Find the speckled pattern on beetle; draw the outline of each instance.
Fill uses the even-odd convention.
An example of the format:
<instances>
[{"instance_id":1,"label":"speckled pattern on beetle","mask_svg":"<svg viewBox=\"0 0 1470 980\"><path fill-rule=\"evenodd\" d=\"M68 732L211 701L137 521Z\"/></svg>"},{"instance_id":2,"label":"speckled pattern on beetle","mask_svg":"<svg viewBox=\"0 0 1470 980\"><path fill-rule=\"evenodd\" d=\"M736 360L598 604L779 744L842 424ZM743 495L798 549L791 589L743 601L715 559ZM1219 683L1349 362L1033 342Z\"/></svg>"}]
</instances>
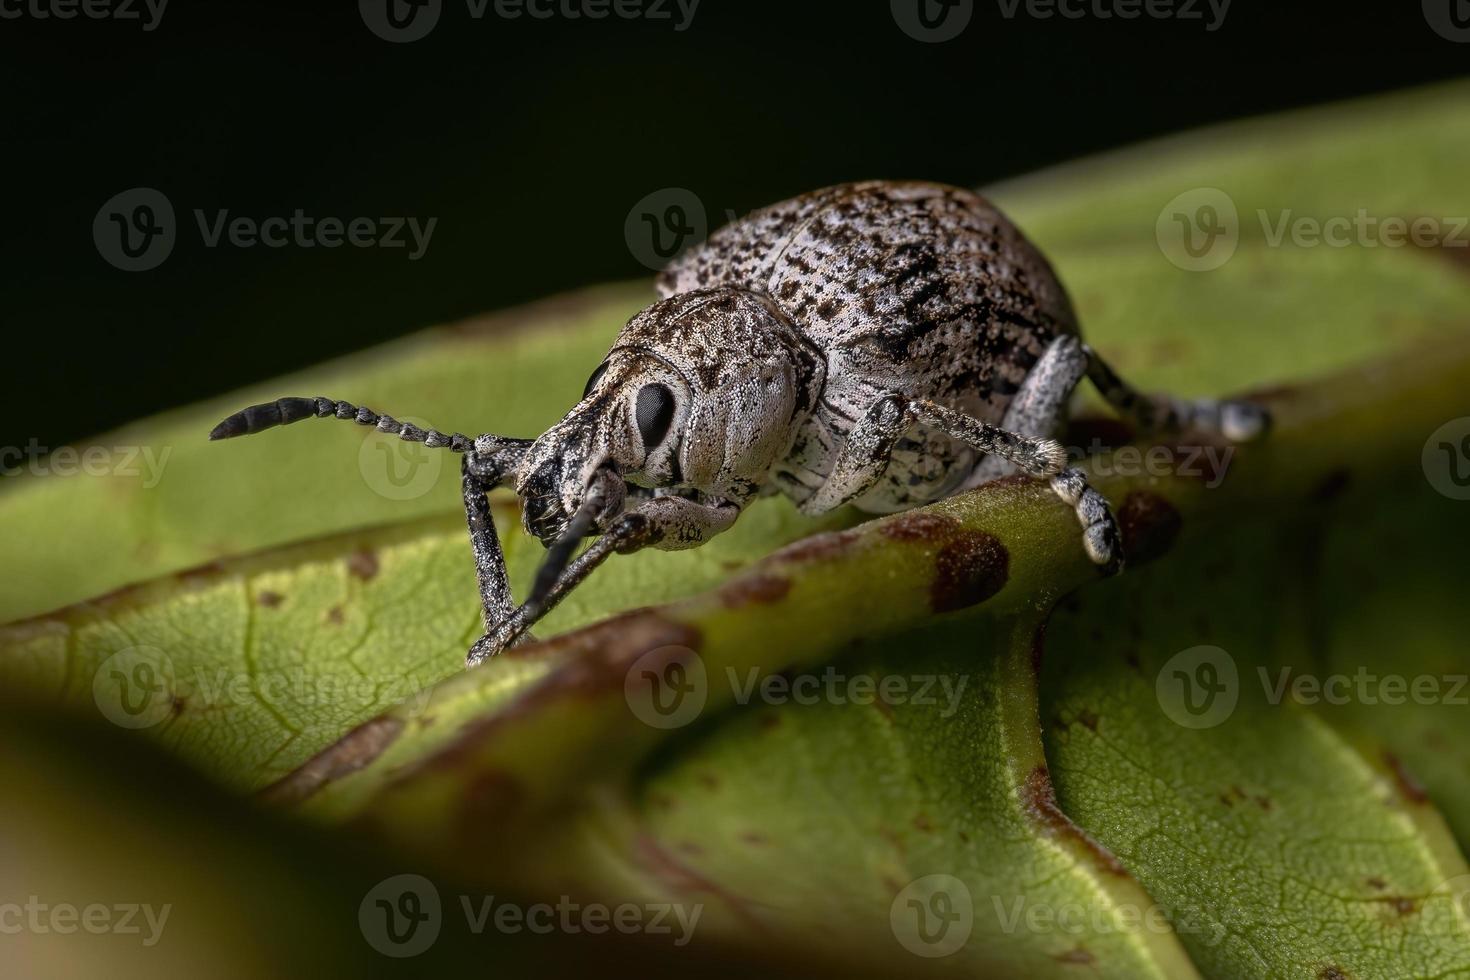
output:
<instances>
[{"instance_id":1,"label":"speckled pattern on beetle","mask_svg":"<svg viewBox=\"0 0 1470 980\"><path fill-rule=\"evenodd\" d=\"M524 638L533 623L613 553L696 547L729 527L754 497L781 492L812 515L849 503L872 514L906 510L1017 472L1048 479L1054 492L1076 511L1087 555L1112 572L1121 568L1122 552L1113 512L1052 437L1064 421L1071 394L1084 375L1143 434L1194 427L1243 441L1264 432L1267 418L1250 402L1189 401L1136 393L1082 339L1070 301L1047 261L995 207L974 192L934 183L871 181L827 188L763 209L718 231L658 275L659 300L629 320L568 415L535 440L426 430L335 399L290 397L245 409L219 423L210 438L227 438L310 417L347 418L408 440L463 453L464 499L484 614L485 634L468 652L471 666ZM485 493L506 484L522 497L525 528L550 548L525 604L515 606ZM582 539L598 537L578 555Z\"/></svg>"}]
</instances>

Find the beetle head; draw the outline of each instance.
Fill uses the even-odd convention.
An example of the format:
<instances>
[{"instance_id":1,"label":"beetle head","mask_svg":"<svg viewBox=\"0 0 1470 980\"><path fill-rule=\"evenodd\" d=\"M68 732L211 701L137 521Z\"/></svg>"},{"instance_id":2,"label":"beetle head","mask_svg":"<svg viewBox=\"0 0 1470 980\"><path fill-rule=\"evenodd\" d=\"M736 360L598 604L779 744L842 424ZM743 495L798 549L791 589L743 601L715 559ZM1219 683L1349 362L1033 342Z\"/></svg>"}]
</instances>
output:
<instances>
[{"instance_id":1,"label":"beetle head","mask_svg":"<svg viewBox=\"0 0 1470 980\"><path fill-rule=\"evenodd\" d=\"M677 437L691 398L678 373L655 357L635 352L614 350L589 378L583 399L561 420L535 440L521 468L515 491L524 499L524 520L527 531L548 544L558 538L591 495L602 501L594 515L594 528L601 530L622 511L626 479L647 474L670 476L670 466L676 467Z\"/></svg>"},{"instance_id":2,"label":"beetle head","mask_svg":"<svg viewBox=\"0 0 1470 980\"><path fill-rule=\"evenodd\" d=\"M632 318L603 362L592 372L582 399L563 419L536 440L522 466L516 489L524 500L526 530L547 542L559 536L590 497L607 497L597 508L595 527L603 530L622 507L624 480L643 487L693 489L714 496L747 496L791 445L798 415L809 407L821 382L822 363L768 297L745 289L724 287L680 294L655 303Z\"/></svg>"}]
</instances>

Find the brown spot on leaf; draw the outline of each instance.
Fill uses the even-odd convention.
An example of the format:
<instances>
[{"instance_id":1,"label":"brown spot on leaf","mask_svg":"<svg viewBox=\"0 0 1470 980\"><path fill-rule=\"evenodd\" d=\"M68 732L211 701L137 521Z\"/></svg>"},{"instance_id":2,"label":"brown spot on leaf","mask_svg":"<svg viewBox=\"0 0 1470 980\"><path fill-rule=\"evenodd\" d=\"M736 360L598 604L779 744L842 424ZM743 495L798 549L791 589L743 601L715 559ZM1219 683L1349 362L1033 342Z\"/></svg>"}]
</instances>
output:
<instances>
[{"instance_id":1,"label":"brown spot on leaf","mask_svg":"<svg viewBox=\"0 0 1470 980\"><path fill-rule=\"evenodd\" d=\"M1054 957L1058 962L1069 965L1090 965L1096 962L1095 956L1083 946L1079 945L1074 949L1058 954Z\"/></svg>"},{"instance_id":2,"label":"brown spot on leaf","mask_svg":"<svg viewBox=\"0 0 1470 980\"><path fill-rule=\"evenodd\" d=\"M928 816L922 813L915 816L912 822L916 829L926 833L935 831L934 825Z\"/></svg>"},{"instance_id":3,"label":"brown spot on leaf","mask_svg":"<svg viewBox=\"0 0 1470 980\"><path fill-rule=\"evenodd\" d=\"M341 625L344 620L344 613L341 605L333 605L327 612L325 617L328 622L333 625Z\"/></svg>"},{"instance_id":4,"label":"brown spot on leaf","mask_svg":"<svg viewBox=\"0 0 1470 980\"><path fill-rule=\"evenodd\" d=\"M257 594L256 599L257 604L266 608L276 608L282 603L283 597L278 593L268 590L262 590Z\"/></svg>"},{"instance_id":5,"label":"brown spot on leaf","mask_svg":"<svg viewBox=\"0 0 1470 980\"><path fill-rule=\"evenodd\" d=\"M741 834L739 839L744 843L754 846L762 846L768 843L768 839L765 835L752 831L746 831Z\"/></svg>"},{"instance_id":6,"label":"brown spot on leaf","mask_svg":"<svg viewBox=\"0 0 1470 980\"><path fill-rule=\"evenodd\" d=\"M294 805L308 798L329 782L365 767L381 755L397 739L405 724L400 718L385 715L370 720L358 726L289 774L262 790L258 795L261 800L271 805Z\"/></svg>"},{"instance_id":7,"label":"brown spot on leaf","mask_svg":"<svg viewBox=\"0 0 1470 980\"><path fill-rule=\"evenodd\" d=\"M1079 723L1093 732L1097 733L1099 720L1097 715L1089 710L1085 709L1081 709L1078 714L1077 719Z\"/></svg>"},{"instance_id":8,"label":"brown spot on leaf","mask_svg":"<svg viewBox=\"0 0 1470 980\"><path fill-rule=\"evenodd\" d=\"M1335 965L1329 965L1322 968L1318 974L1318 980L1351 980L1350 975L1341 968Z\"/></svg>"},{"instance_id":9,"label":"brown spot on leaf","mask_svg":"<svg viewBox=\"0 0 1470 980\"><path fill-rule=\"evenodd\" d=\"M1104 846L1071 820L1059 807L1047 767L1039 764L1029 774L1021 789L1023 807L1027 816L1042 826L1043 830L1059 838L1070 840L1090 856L1098 867L1106 873L1126 877L1130 875L1119 860Z\"/></svg>"},{"instance_id":10,"label":"brown spot on leaf","mask_svg":"<svg viewBox=\"0 0 1470 980\"><path fill-rule=\"evenodd\" d=\"M718 592L727 608L734 609L751 605L768 604L778 601L788 594L792 585L791 580L787 577L767 573L757 572L727 583Z\"/></svg>"},{"instance_id":11,"label":"brown spot on leaf","mask_svg":"<svg viewBox=\"0 0 1470 980\"><path fill-rule=\"evenodd\" d=\"M1158 558L1169 550L1181 529L1183 521L1177 509L1161 496L1150 491L1134 490L1127 495L1117 512L1126 558L1129 563L1135 565Z\"/></svg>"},{"instance_id":12,"label":"brown spot on leaf","mask_svg":"<svg viewBox=\"0 0 1470 980\"><path fill-rule=\"evenodd\" d=\"M1390 752L1384 752L1383 757L1385 762L1393 773L1396 785L1401 795L1412 804L1423 804L1427 802L1428 797L1423 787L1405 768L1397 756Z\"/></svg>"},{"instance_id":13,"label":"brown spot on leaf","mask_svg":"<svg viewBox=\"0 0 1470 980\"><path fill-rule=\"evenodd\" d=\"M1386 882L1381 878L1375 876L1366 879L1366 882L1370 888L1377 890L1384 890L1387 886Z\"/></svg>"},{"instance_id":14,"label":"brown spot on leaf","mask_svg":"<svg viewBox=\"0 0 1470 980\"><path fill-rule=\"evenodd\" d=\"M800 540L789 545L777 552L775 557L791 561L814 561L838 556L849 550L858 539L858 535L850 531L819 533Z\"/></svg>"},{"instance_id":15,"label":"brown spot on leaf","mask_svg":"<svg viewBox=\"0 0 1470 980\"><path fill-rule=\"evenodd\" d=\"M1008 580L1009 555L1004 545L995 537L984 531L959 531L940 551L935 560L935 577L931 590L931 607L937 612L948 612L976 605L998 593Z\"/></svg>"},{"instance_id":16,"label":"brown spot on leaf","mask_svg":"<svg viewBox=\"0 0 1470 980\"><path fill-rule=\"evenodd\" d=\"M363 581L369 581L377 575L380 569L380 564L376 554L372 550L363 548L355 551L347 558L347 567L350 574Z\"/></svg>"},{"instance_id":17,"label":"brown spot on leaf","mask_svg":"<svg viewBox=\"0 0 1470 980\"><path fill-rule=\"evenodd\" d=\"M893 540L908 541L932 541L937 543L950 540L960 527L959 521L945 515L918 511L909 511L880 522L877 526L879 533Z\"/></svg>"},{"instance_id":18,"label":"brown spot on leaf","mask_svg":"<svg viewBox=\"0 0 1470 980\"><path fill-rule=\"evenodd\" d=\"M1416 900L1405 896L1390 896L1382 899L1397 916L1401 918L1414 914L1418 911L1418 904Z\"/></svg>"}]
</instances>

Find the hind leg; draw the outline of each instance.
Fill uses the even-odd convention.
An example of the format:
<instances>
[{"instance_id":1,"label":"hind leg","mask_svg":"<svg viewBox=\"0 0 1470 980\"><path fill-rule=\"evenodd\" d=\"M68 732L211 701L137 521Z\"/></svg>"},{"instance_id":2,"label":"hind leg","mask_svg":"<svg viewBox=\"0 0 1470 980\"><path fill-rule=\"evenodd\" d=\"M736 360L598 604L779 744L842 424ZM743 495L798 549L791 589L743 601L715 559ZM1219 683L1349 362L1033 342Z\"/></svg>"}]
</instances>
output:
<instances>
[{"instance_id":1,"label":"hind leg","mask_svg":"<svg viewBox=\"0 0 1470 980\"><path fill-rule=\"evenodd\" d=\"M1206 432L1216 432L1233 442L1245 442L1260 436L1269 427L1269 415L1260 406L1244 401L1186 400L1163 394L1142 394L1128 384L1091 348L1083 345L1088 361L1087 374L1107 402L1136 426L1139 435L1145 436L1158 433L1194 429Z\"/></svg>"},{"instance_id":2,"label":"hind leg","mask_svg":"<svg viewBox=\"0 0 1470 980\"><path fill-rule=\"evenodd\" d=\"M1047 438L1055 434L1065 417L1070 399L1077 385L1087 373L1090 359L1086 348L1077 337L1063 336L1055 339L1030 372L1007 408L1001 427L1022 436L1035 439ZM1091 560L1111 571L1121 570L1122 564L1121 538L1117 524L1106 499L1088 483L1084 474L1076 468L1069 468L1050 478L1050 486L1054 493L1073 508L1083 529L1084 546ZM990 455L983 458L962 487L969 489L1017 471L1018 466L998 455Z\"/></svg>"}]
</instances>

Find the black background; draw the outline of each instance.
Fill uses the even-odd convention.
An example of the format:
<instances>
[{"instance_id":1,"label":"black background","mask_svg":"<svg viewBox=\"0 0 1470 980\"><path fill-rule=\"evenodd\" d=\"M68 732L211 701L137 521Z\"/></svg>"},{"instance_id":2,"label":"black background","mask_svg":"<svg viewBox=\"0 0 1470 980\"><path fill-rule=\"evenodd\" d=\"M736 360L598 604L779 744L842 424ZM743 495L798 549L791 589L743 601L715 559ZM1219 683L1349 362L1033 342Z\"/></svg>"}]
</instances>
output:
<instances>
[{"instance_id":1,"label":"black background","mask_svg":"<svg viewBox=\"0 0 1470 980\"><path fill-rule=\"evenodd\" d=\"M623 220L641 197L669 185L694 190L714 220L842 179L911 176L975 186L1141 138L1215 121L1447 78L1470 69L1470 45L1454 45L1429 30L1418 3L1334 4L1236 0L1216 32L1200 21L1003 18L996 0L976 0L974 19L956 41L921 44L899 30L886 0L702 0L686 31L669 20L471 19L463 0L448 0L435 31L413 44L388 44L368 31L353 0L326 3L171 0L155 31L135 21L0 19L0 76L8 204L1 241L5 377L0 445L54 445L428 325L599 281L647 275L624 241ZM426 256L410 263L403 249L205 248L193 223L193 208L259 218L302 210L313 217L438 217ZM106 199L136 185L163 190L179 213L179 242L155 270L128 274L105 263L92 242L92 220Z\"/></svg>"}]
</instances>

